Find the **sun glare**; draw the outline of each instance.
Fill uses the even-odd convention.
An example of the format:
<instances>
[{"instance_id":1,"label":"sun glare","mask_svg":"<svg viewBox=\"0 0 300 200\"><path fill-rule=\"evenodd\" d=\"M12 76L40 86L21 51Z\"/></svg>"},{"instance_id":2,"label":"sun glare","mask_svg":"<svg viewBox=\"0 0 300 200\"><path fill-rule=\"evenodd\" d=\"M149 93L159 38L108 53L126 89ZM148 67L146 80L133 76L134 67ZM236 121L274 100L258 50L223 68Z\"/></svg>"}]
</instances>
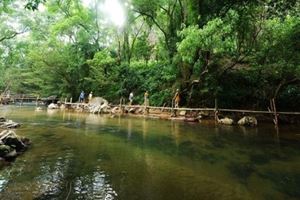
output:
<instances>
[{"instance_id":1,"label":"sun glare","mask_svg":"<svg viewBox=\"0 0 300 200\"><path fill-rule=\"evenodd\" d=\"M104 4L101 7L105 15L108 19L109 20L116 25L116 26L121 27L124 25L125 21L125 13L124 8L120 3L118 0L105 0Z\"/></svg>"},{"instance_id":2,"label":"sun glare","mask_svg":"<svg viewBox=\"0 0 300 200\"><path fill-rule=\"evenodd\" d=\"M107 21L111 22L115 25L119 27L121 27L124 25L126 18L125 10L123 6L120 2L120 0L105 0L104 3L100 3L98 4L99 1L95 0L83 0L83 5L86 7L92 7L92 6L93 3L97 5L94 7L100 8L101 11L104 15Z\"/></svg>"}]
</instances>

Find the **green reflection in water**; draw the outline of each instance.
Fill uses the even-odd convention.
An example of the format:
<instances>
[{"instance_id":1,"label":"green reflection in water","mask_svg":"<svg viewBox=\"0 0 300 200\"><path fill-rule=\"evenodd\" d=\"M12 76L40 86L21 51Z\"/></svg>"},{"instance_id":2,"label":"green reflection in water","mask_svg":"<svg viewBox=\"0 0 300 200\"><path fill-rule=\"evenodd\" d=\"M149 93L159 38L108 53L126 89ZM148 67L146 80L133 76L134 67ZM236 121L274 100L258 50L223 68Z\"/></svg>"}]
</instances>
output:
<instances>
[{"instance_id":1,"label":"green reflection in water","mask_svg":"<svg viewBox=\"0 0 300 200\"><path fill-rule=\"evenodd\" d=\"M28 137L33 141L33 146L10 166L0 170L0 199L67 199L139 199L242 199L300 199L298 188L300 181L300 165L298 127L292 127L282 128L279 138L272 125L262 125L257 128L246 128L193 124L136 118L114 117L55 111L34 112L34 107L0 107L0 113L24 125L16 133Z\"/></svg>"}]
</instances>

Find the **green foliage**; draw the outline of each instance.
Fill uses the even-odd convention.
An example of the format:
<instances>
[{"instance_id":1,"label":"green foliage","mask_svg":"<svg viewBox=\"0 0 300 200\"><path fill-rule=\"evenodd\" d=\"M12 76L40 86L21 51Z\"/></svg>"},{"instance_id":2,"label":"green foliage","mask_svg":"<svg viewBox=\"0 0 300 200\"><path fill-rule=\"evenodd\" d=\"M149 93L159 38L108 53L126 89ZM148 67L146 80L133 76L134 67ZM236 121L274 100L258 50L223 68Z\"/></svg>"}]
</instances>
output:
<instances>
[{"instance_id":1,"label":"green foliage","mask_svg":"<svg viewBox=\"0 0 300 200\"><path fill-rule=\"evenodd\" d=\"M108 23L99 6L85 7L80 0L69 1L59 0L27 0L26 9L17 6L19 1L3 0L0 4L0 91L9 88L14 92L37 94L44 96L54 95L77 98L81 90L94 92L94 96L102 96L114 103L118 103L121 97L127 98L130 92L134 91L135 103L143 103L143 95L146 90L150 93L150 105L170 105L175 88L181 88L182 104L188 106L213 106L214 98L218 97L220 107L267 109L270 98L276 98L281 109L299 109L300 83L300 47L299 1L268 0L262 1L235 0L213 1L205 0L201 1L191 0L182 1L164 0L137 0L127 1L126 11L128 15L126 24L122 27L117 28ZM45 5L45 10L37 11L39 4Z\"/></svg>"},{"instance_id":2,"label":"green foliage","mask_svg":"<svg viewBox=\"0 0 300 200\"><path fill-rule=\"evenodd\" d=\"M178 45L178 51L184 61L192 63L196 52L200 49L203 51L208 51L214 54L219 54L230 53L236 50L236 35L234 32L232 22L226 22L218 17L213 20L208 22L204 27L200 29L197 25L187 27L182 30L179 34L183 39Z\"/></svg>"},{"instance_id":3,"label":"green foliage","mask_svg":"<svg viewBox=\"0 0 300 200\"><path fill-rule=\"evenodd\" d=\"M141 59L145 59L143 60L148 61L150 58L152 52L152 48L147 40L148 39L146 35L143 35L139 37L135 43L133 50L133 54L136 58L137 60Z\"/></svg>"},{"instance_id":4,"label":"green foliage","mask_svg":"<svg viewBox=\"0 0 300 200\"><path fill-rule=\"evenodd\" d=\"M292 17L288 16L286 19L282 20L275 18L271 20L267 20L264 25L264 32L261 37L257 52L254 56L255 64L254 69L260 72L264 83L261 88L265 88L265 90L267 97L276 97L276 90L282 83L284 87L288 82L297 83L300 76L300 55L299 40L297 39L300 35L299 29L300 25L298 17Z\"/></svg>"}]
</instances>

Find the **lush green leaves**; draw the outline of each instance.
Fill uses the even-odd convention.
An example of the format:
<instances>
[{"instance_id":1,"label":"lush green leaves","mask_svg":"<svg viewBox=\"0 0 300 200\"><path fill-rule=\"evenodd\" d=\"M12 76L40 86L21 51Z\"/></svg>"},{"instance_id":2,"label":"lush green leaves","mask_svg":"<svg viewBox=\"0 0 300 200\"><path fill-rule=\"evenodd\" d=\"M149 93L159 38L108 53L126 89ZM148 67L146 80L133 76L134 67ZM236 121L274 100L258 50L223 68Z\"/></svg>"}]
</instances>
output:
<instances>
[{"instance_id":1,"label":"lush green leaves","mask_svg":"<svg viewBox=\"0 0 300 200\"><path fill-rule=\"evenodd\" d=\"M143 93L148 90L150 97L150 104L159 105L170 104L175 87L181 89L182 103L191 106L212 106L215 97L220 98L219 105L225 107L257 107L265 109L270 99L276 97L281 105L299 98L300 66L300 48L299 1L267 0L240 1L228 0L221 1L171 0L134 0L121 2L128 15L126 24L122 27L112 26L101 8L101 3L87 7L79 0L29 0L22 4L18 1L5 0L0 3L0 91L8 87L14 92L38 94L45 96L54 95L77 98L81 90L90 91L111 101L117 103L122 96L126 98L132 90L135 95L135 103L143 103ZM37 10L42 3L46 8ZM299 108L299 103L293 107Z\"/></svg>"}]
</instances>

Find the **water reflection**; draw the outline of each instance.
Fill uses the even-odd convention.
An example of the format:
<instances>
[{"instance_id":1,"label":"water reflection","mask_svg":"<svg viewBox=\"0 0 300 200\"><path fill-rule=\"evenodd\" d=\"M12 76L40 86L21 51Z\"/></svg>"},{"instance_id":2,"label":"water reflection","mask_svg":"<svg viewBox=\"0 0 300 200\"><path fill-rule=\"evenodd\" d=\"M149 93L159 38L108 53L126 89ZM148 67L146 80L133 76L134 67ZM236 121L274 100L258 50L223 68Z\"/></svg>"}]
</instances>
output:
<instances>
[{"instance_id":1,"label":"water reflection","mask_svg":"<svg viewBox=\"0 0 300 200\"><path fill-rule=\"evenodd\" d=\"M108 118L104 117L100 115L90 114L88 114L85 118L85 122L88 124L106 125L107 123ZM82 115L79 114L79 116L83 117L82 116Z\"/></svg>"},{"instance_id":2,"label":"water reflection","mask_svg":"<svg viewBox=\"0 0 300 200\"><path fill-rule=\"evenodd\" d=\"M47 115L51 117L52 116L56 116L54 115L58 114L59 110L57 109L47 109Z\"/></svg>"},{"instance_id":3,"label":"water reflection","mask_svg":"<svg viewBox=\"0 0 300 200\"><path fill-rule=\"evenodd\" d=\"M148 126L147 119L145 118L143 118L142 122L142 126L143 140L144 142L146 139L148 130Z\"/></svg>"},{"instance_id":4,"label":"water reflection","mask_svg":"<svg viewBox=\"0 0 300 200\"><path fill-rule=\"evenodd\" d=\"M130 140L132 133L132 121L130 120L128 120L127 133L127 139Z\"/></svg>"},{"instance_id":5,"label":"water reflection","mask_svg":"<svg viewBox=\"0 0 300 200\"><path fill-rule=\"evenodd\" d=\"M177 147L178 146L180 142L180 136L179 127L179 123L177 123L173 121L171 121L171 133L175 141Z\"/></svg>"},{"instance_id":6,"label":"water reflection","mask_svg":"<svg viewBox=\"0 0 300 200\"><path fill-rule=\"evenodd\" d=\"M50 116L45 111L27 118L34 110L25 110L21 112L12 112L10 118L27 125L17 131L33 139L34 146L9 167L0 172L0 199L144 199L171 200L182 199L188 200L202 199L298 199L300 195L298 189L300 182L300 156L299 141L292 136L299 128L287 129L283 128L277 132L272 125L253 128L192 124L187 124L179 122L120 117L111 118L106 116L64 112L59 112Z\"/></svg>"},{"instance_id":7,"label":"water reflection","mask_svg":"<svg viewBox=\"0 0 300 200\"><path fill-rule=\"evenodd\" d=\"M34 170L35 177L25 177L29 174L23 174L24 172L32 173L26 170L26 163L16 163L18 169L13 168L11 169L6 169L5 173L6 177L0 176L0 185L1 190L0 197L2 199L63 199L67 198L70 199L115 199L117 194L107 179L107 176L104 171L99 168L78 169L73 165L77 166L74 153L70 152L65 152L64 156L59 157L56 159L41 155L42 162L39 163L39 166L35 166L32 170ZM30 198L25 198L24 194L31 193ZM16 179L16 182L8 182L12 179ZM23 173L18 174L15 170L18 170Z\"/></svg>"}]
</instances>

